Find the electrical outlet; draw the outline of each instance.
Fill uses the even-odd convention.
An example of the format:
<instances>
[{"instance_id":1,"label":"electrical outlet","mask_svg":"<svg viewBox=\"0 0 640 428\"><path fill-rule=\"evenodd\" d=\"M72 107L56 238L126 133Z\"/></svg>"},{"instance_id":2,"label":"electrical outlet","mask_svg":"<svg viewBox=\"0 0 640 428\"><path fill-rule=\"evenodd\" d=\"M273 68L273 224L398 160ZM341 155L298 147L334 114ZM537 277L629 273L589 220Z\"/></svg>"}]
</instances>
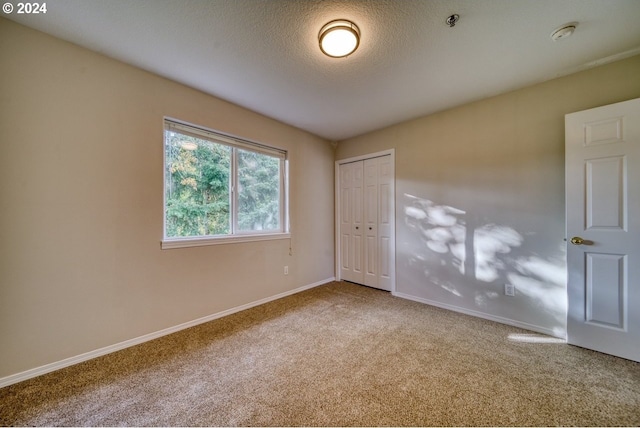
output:
<instances>
[{"instance_id":1,"label":"electrical outlet","mask_svg":"<svg viewBox=\"0 0 640 428\"><path fill-rule=\"evenodd\" d=\"M510 296L515 296L515 286L512 284L505 284L505 295Z\"/></svg>"},{"instance_id":2,"label":"electrical outlet","mask_svg":"<svg viewBox=\"0 0 640 428\"><path fill-rule=\"evenodd\" d=\"M289 271L288 266L284 266L284 274L287 275L288 275Z\"/></svg>"}]
</instances>

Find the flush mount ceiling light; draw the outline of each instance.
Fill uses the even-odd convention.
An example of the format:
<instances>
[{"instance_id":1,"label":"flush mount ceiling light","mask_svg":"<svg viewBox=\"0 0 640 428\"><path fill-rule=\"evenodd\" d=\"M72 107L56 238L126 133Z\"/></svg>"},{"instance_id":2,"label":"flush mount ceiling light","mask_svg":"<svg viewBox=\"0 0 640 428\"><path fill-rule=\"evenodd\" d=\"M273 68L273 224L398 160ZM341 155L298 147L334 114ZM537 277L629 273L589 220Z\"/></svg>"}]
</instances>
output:
<instances>
[{"instance_id":1,"label":"flush mount ceiling light","mask_svg":"<svg viewBox=\"0 0 640 428\"><path fill-rule=\"evenodd\" d=\"M560 27L555 30L550 34L550 38L554 41L565 39L573 34L578 24L577 22L571 22Z\"/></svg>"},{"instance_id":2,"label":"flush mount ceiling light","mask_svg":"<svg viewBox=\"0 0 640 428\"><path fill-rule=\"evenodd\" d=\"M319 43L321 51L330 57L339 58L348 56L358 48L360 39L360 30L353 22L346 20L334 20L324 25L321 29L319 35Z\"/></svg>"}]
</instances>

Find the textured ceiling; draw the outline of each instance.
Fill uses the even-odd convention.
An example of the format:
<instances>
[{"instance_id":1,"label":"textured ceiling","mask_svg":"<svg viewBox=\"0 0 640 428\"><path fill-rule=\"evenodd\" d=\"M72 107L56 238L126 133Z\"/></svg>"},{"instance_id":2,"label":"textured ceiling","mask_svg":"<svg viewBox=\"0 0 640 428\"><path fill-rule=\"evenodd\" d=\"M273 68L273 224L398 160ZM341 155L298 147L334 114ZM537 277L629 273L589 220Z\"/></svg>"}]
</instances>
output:
<instances>
[{"instance_id":1,"label":"textured ceiling","mask_svg":"<svg viewBox=\"0 0 640 428\"><path fill-rule=\"evenodd\" d=\"M198 89L331 140L344 139L399 122L640 53L640 0L102 0L48 0L46 15L2 15L10 19ZM325 22L340 18L350 19L360 27L362 36L359 49L347 58L335 59L324 56L318 48L318 31ZM556 43L548 35L558 27L572 21L580 22L574 35ZM450 29L444 22L452 12L461 15L458 24Z\"/></svg>"}]
</instances>

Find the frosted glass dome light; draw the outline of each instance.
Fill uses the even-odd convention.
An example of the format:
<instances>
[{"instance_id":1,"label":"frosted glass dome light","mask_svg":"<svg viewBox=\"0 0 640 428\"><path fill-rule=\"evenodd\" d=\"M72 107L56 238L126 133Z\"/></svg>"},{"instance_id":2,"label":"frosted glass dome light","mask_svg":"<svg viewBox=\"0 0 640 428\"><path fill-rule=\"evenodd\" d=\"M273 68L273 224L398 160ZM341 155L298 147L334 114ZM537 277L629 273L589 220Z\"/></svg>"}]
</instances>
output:
<instances>
[{"instance_id":1,"label":"frosted glass dome light","mask_svg":"<svg viewBox=\"0 0 640 428\"><path fill-rule=\"evenodd\" d=\"M319 42L322 52L331 57L338 58L348 56L358 48L360 39L360 33L359 29L353 22L346 20L334 20L324 25L320 31L319 36Z\"/></svg>"}]
</instances>

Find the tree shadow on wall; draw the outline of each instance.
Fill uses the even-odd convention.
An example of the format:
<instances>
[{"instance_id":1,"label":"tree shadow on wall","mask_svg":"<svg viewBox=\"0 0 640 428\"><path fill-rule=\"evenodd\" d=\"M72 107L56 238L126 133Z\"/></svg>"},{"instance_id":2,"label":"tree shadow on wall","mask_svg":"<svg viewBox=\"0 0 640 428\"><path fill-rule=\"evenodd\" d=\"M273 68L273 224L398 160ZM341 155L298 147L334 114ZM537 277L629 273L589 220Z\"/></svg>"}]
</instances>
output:
<instances>
[{"instance_id":1,"label":"tree shadow on wall","mask_svg":"<svg viewBox=\"0 0 640 428\"><path fill-rule=\"evenodd\" d=\"M527 305L536 305L554 318L554 335L564 338L566 331L566 277L564 257L543 257L531 249L533 244L528 242L536 232L524 235L512 227L487 221L487 216L475 208L473 212L442 204L404 193L403 221L410 232L404 247L414 249L406 255L405 262L411 269L422 273L427 281L448 293L448 300L463 300L467 305L471 304L480 311L485 311L498 302L504 295L504 284L515 285L518 294L525 296ZM515 300L512 318L518 319L518 303L525 299Z\"/></svg>"}]
</instances>

